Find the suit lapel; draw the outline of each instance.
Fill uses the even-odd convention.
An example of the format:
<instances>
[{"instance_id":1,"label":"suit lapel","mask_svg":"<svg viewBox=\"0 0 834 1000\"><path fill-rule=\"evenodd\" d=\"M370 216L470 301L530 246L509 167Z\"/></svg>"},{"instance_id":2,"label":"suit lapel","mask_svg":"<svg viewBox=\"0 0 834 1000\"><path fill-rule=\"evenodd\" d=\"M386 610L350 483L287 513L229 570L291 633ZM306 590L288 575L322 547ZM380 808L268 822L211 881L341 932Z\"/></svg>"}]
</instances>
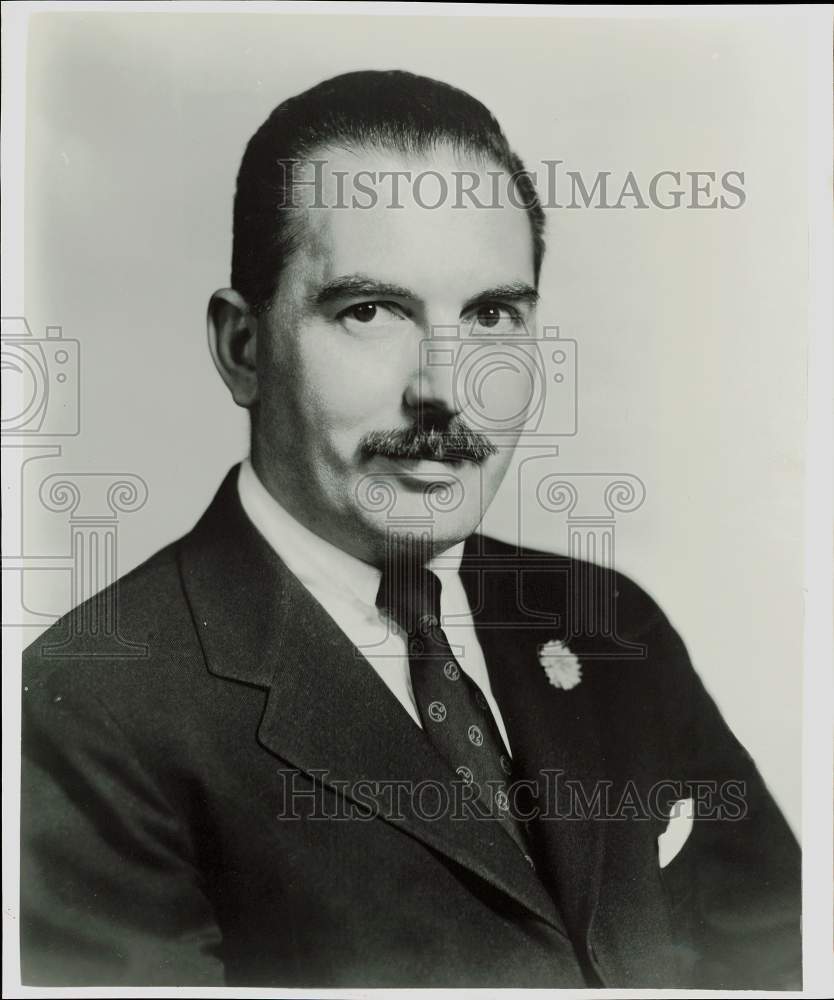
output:
<instances>
[{"instance_id":1,"label":"suit lapel","mask_svg":"<svg viewBox=\"0 0 834 1000\"><path fill-rule=\"evenodd\" d=\"M559 930L562 925L552 901L521 855L496 821L455 819L447 809L435 818L420 811L420 799L408 794L392 795L396 788L416 789L427 781L451 790L455 775L367 661L313 597L288 570L248 520L237 498L237 467L230 472L205 516L182 544L180 561L182 577L209 670L218 676L268 689L267 705L256 736L264 749L349 798L360 780L362 799L376 802L379 817L477 875Z\"/></svg>"},{"instance_id":2,"label":"suit lapel","mask_svg":"<svg viewBox=\"0 0 834 1000\"><path fill-rule=\"evenodd\" d=\"M599 895L606 823L576 816L577 795L581 792L589 802L601 786L603 761L597 720L590 694L590 685L581 683L568 691L552 686L538 660L538 646L551 639L564 638L567 576L567 560L557 557L525 556L481 536L471 536L466 545L460 574L475 616L476 629L486 660L492 689L507 728L514 764L514 778L533 782L538 790L539 816L531 825L543 879L556 900L569 933L575 943L586 939Z\"/></svg>"}]
</instances>

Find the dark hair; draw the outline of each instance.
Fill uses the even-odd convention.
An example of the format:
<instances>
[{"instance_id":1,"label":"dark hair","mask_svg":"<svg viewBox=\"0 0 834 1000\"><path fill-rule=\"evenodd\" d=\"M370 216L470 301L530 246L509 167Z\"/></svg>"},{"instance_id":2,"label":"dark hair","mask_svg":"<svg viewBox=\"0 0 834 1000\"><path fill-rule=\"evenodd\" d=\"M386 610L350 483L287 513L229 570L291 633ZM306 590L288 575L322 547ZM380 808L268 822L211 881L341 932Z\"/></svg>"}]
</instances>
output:
<instances>
[{"instance_id":1,"label":"dark hair","mask_svg":"<svg viewBox=\"0 0 834 1000\"><path fill-rule=\"evenodd\" d=\"M286 184L293 179L286 162L302 161L323 146L375 147L409 153L425 152L444 143L458 152L479 155L512 175L519 203L527 209L531 224L537 282L544 250L544 215L533 184L519 157L512 151L495 117L484 105L465 92L447 84L405 71L359 71L336 76L278 105L248 142L238 173L234 209L231 283L256 312L266 307L274 295L283 267L299 236L290 214L291 196Z\"/></svg>"}]
</instances>

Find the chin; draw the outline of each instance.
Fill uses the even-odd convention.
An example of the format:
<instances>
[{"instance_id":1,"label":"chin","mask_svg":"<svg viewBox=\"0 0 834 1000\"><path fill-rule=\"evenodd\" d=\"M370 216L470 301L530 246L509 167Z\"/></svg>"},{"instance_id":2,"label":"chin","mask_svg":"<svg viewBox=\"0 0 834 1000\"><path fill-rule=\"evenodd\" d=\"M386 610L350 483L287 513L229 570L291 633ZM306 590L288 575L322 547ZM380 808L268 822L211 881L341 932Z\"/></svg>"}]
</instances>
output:
<instances>
[{"instance_id":1,"label":"chin","mask_svg":"<svg viewBox=\"0 0 834 1000\"><path fill-rule=\"evenodd\" d=\"M419 547L422 558L427 553L440 552L464 540L475 530L482 519L489 500L480 469L458 469L447 465L439 475L432 469L389 468L364 475L355 483L354 502L361 521L371 532L386 556L392 547Z\"/></svg>"},{"instance_id":2,"label":"chin","mask_svg":"<svg viewBox=\"0 0 834 1000\"><path fill-rule=\"evenodd\" d=\"M466 539L477 527L481 519L480 509L471 511L436 512L430 517L417 516L412 518L405 516L400 519L375 519L373 530L379 542L380 555L385 559L396 552L407 552L419 561L425 561Z\"/></svg>"}]
</instances>

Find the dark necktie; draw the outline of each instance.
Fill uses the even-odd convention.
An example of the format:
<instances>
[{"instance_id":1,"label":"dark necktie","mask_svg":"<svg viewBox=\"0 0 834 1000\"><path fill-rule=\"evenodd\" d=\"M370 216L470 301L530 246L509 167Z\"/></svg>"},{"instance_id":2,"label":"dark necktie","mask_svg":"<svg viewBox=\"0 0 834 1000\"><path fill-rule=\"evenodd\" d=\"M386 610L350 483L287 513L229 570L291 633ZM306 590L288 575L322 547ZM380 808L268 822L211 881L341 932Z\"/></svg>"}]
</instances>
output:
<instances>
[{"instance_id":1,"label":"dark necktie","mask_svg":"<svg viewBox=\"0 0 834 1000\"><path fill-rule=\"evenodd\" d=\"M512 815L507 786L512 770L511 759L484 694L457 662L440 623L440 581L434 573L422 567L395 561L382 576L376 604L388 613L408 634L408 654L412 688L423 727L429 739L465 785L473 785L484 811L496 818L533 867L523 827Z\"/></svg>"}]
</instances>

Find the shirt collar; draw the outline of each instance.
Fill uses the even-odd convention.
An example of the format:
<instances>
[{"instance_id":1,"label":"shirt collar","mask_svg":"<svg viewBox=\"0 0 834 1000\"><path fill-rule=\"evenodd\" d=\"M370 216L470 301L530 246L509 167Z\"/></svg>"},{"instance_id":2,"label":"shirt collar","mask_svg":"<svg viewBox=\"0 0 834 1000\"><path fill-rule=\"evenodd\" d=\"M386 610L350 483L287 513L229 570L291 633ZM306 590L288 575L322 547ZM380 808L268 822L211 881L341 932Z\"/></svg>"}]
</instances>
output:
<instances>
[{"instance_id":1,"label":"shirt collar","mask_svg":"<svg viewBox=\"0 0 834 1000\"><path fill-rule=\"evenodd\" d=\"M334 545L304 526L287 511L264 487L248 457L242 462L238 479L238 492L243 509L256 528L293 574L308 588L350 595L367 607L374 608L382 572L378 568L357 558ZM428 564L444 584L458 573L465 543L463 541L446 550Z\"/></svg>"}]
</instances>

